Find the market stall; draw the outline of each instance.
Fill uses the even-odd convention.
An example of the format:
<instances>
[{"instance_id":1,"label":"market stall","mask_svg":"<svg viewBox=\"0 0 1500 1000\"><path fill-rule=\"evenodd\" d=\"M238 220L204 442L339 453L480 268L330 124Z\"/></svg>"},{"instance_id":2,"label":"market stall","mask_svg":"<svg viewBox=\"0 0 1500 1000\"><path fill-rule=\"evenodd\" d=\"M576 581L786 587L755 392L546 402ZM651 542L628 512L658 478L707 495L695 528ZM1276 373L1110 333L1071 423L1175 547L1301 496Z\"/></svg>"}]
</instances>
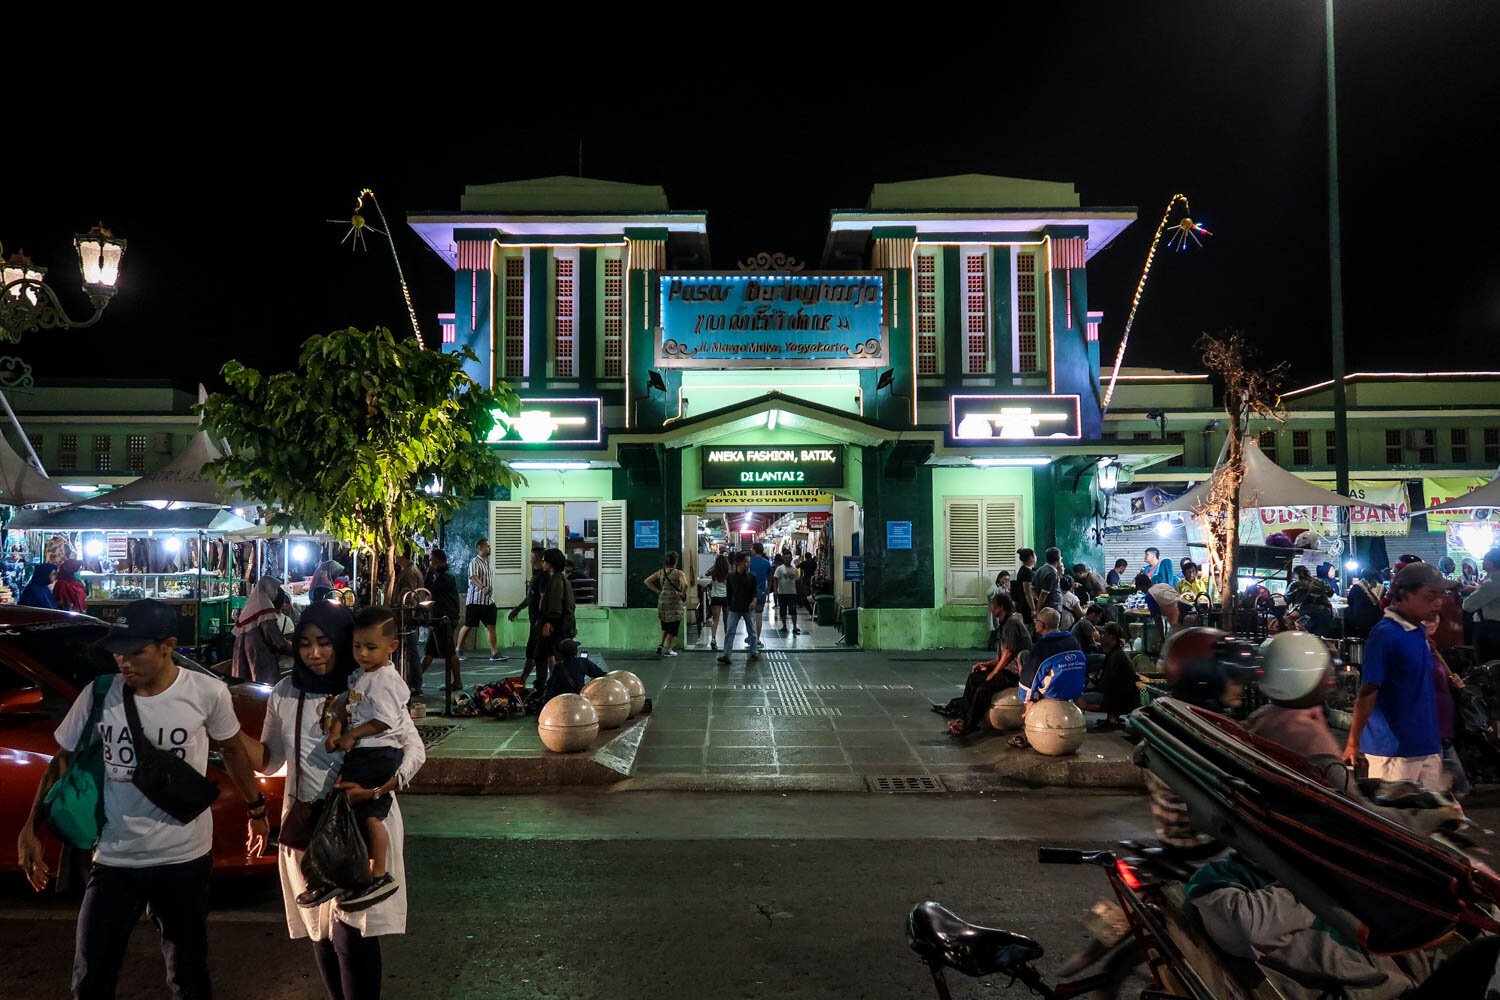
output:
<instances>
[{"instance_id":1,"label":"market stall","mask_svg":"<svg viewBox=\"0 0 1500 1000\"><path fill-rule=\"evenodd\" d=\"M178 510L130 507L109 510L72 507L48 512L27 510L18 514L7 527L12 536L22 532L29 568L45 561L59 566L66 559L79 559L84 565L78 576L88 593L88 612L109 621L129 602L144 598L157 598L180 609L184 631L178 636L184 648L207 645L232 628L233 613L244 601L237 594L233 547L225 536L252 526L228 511L204 507Z\"/></svg>"}]
</instances>

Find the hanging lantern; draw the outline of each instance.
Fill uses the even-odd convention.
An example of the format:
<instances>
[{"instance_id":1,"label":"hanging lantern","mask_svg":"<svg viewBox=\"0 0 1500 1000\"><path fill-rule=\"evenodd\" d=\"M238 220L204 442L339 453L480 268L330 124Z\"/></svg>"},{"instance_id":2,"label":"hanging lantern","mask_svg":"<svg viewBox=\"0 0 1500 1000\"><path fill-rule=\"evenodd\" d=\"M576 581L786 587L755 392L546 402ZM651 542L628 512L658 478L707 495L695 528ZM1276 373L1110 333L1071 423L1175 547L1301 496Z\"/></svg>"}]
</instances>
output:
<instances>
[{"instance_id":1,"label":"hanging lantern","mask_svg":"<svg viewBox=\"0 0 1500 1000\"><path fill-rule=\"evenodd\" d=\"M90 297L108 299L117 289L120 265L126 246L126 241L114 237L111 231L101 225L91 228L88 234L75 237L75 243L79 256L83 280Z\"/></svg>"}]
</instances>

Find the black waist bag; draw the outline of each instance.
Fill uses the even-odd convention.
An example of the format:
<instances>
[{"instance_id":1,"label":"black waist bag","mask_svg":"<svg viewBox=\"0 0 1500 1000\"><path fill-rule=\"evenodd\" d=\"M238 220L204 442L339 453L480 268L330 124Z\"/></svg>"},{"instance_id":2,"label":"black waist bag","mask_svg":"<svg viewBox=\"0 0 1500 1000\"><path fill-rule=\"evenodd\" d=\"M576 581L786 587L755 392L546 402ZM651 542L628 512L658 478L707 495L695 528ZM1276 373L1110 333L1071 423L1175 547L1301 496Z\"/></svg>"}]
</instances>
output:
<instances>
[{"instance_id":1,"label":"black waist bag","mask_svg":"<svg viewBox=\"0 0 1500 1000\"><path fill-rule=\"evenodd\" d=\"M201 774L184 759L169 751L162 749L144 737L132 687L124 686L123 691L126 714L132 737L136 758L132 782L149 801L180 822L187 823L195 819L216 800L220 792L218 784Z\"/></svg>"}]
</instances>

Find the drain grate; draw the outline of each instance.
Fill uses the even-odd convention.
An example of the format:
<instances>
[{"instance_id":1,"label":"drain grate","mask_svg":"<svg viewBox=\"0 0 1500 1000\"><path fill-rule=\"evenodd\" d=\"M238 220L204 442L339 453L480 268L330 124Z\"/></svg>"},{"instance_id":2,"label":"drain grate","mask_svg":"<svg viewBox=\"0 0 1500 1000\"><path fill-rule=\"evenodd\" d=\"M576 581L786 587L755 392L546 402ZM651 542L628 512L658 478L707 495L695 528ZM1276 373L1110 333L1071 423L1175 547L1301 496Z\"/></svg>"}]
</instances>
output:
<instances>
[{"instance_id":1,"label":"drain grate","mask_svg":"<svg viewBox=\"0 0 1500 1000\"><path fill-rule=\"evenodd\" d=\"M754 708L754 714L762 716L787 717L824 717L841 716L841 709L834 707L817 707L806 705L787 706L758 706Z\"/></svg>"},{"instance_id":2,"label":"drain grate","mask_svg":"<svg viewBox=\"0 0 1500 1000\"><path fill-rule=\"evenodd\" d=\"M929 775L872 775L866 777L867 789L872 792L895 793L939 793L946 791L939 778Z\"/></svg>"},{"instance_id":3,"label":"drain grate","mask_svg":"<svg viewBox=\"0 0 1500 1000\"><path fill-rule=\"evenodd\" d=\"M456 725L424 724L416 725L416 727L424 747L428 749L432 748L463 727Z\"/></svg>"}]
</instances>

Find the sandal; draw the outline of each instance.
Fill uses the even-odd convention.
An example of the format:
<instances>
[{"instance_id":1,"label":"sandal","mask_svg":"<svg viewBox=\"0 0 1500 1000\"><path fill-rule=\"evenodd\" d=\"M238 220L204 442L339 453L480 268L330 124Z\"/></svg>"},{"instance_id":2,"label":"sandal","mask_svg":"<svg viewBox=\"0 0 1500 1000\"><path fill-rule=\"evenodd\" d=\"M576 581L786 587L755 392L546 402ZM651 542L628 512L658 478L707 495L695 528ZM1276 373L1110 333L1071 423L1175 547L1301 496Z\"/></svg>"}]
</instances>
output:
<instances>
[{"instance_id":1,"label":"sandal","mask_svg":"<svg viewBox=\"0 0 1500 1000\"><path fill-rule=\"evenodd\" d=\"M1019 734L1010 738L1008 742L1011 747L1024 749L1029 748L1029 743L1024 735Z\"/></svg>"}]
</instances>

